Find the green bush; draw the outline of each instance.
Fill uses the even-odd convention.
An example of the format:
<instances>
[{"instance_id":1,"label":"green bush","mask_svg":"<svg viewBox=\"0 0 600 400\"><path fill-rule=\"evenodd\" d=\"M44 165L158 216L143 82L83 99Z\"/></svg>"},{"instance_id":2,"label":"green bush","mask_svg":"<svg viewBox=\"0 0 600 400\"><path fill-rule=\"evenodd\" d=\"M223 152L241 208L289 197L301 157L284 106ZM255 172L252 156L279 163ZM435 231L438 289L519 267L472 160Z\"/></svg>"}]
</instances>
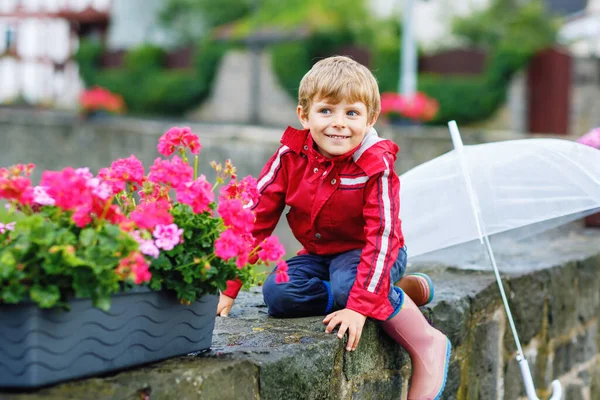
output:
<instances>
[{"instance_id":1,"label":"green bush","mask_svg":"<svg viewBox=\"0 0 600 400\"><path fill-rule=\"evenodd\" d=\"M275 74L280 84L293 98L297 98L298 94L298 89L300 81L304 75L312 66L316 62L320 59L334 54L341 48L346 45L356 43L355 35L349 31L343 31L337 32L328 30L317 32L307 39L275 45L270 47L272 58L272 66Z\"/></svg>"},{"instance_id":2,"label":"green bush","mask_svg":"<svg viewBox=\"0 0 600 400\"><path fill-rule=\"evenodd\" d=\"M154 71L162 69L166 54L164 50L159 47L152 45L144 44L127 52L124 57L124 67L133 73L139 72L142 73L149 71Z\"/></svg>"},{"instance_id":3,"label":"green bush","mask_svg":"<svg viewBox=\"0 0 600 400\"><path fill-rule=\"evenodd\" d=\"M166 115L178 116L197 106L208 97L220 61L228 46L207 41L198 46L191 68L172 70L164 68L165 51L155 46L143 45L130 51L125 55L124 64L122 68L103 70L99 68L98 63L102 48L95 44L83 41L79 51L76 56L82 71L82 78L88 87L95 85L99 85L123 96L129 112L137 114Z\"/></svg>"},{"instance_id":4,"label":"green bush","mask_svg":"<svg viewBox=\"0 0 600 400\"><path fill-rule=\"evenodd\" d=\"M506 91L504 87L491 87L488 77L455 77L449 78L445 76L425 74L419 76L419 89L439 102L440 108L435 118L428 123L435 125L439 124L444 125L451 120L455 120L461 125L476 122L491 116L504 101Z\"/></svg>"},{"instance_id":5,"label":"green bush","mask_svg":"<svg viewBox=\"0 0 600 400\"><path fill-rule=\"evenodd\" d=\"M100 42L92 40L81 40L77 51L74 57L78 64L80 76L86 84L93 81L96 74L97 67L103 50L102 45Z\"/></svg>"},{"instance_id":6,"label":"green bush","mask_svg":"<svg viewBox=\"0 0 600 400\"><path fill-rule=\"evenodd\" d=\"M273 46L272 51L272 64L276 75L281 86L296 100L298 96L298 90L300 81L305 73L311 68L310 56L304 41L297 41L299 42L286 43Z\"/></svg>"}]
</instances>

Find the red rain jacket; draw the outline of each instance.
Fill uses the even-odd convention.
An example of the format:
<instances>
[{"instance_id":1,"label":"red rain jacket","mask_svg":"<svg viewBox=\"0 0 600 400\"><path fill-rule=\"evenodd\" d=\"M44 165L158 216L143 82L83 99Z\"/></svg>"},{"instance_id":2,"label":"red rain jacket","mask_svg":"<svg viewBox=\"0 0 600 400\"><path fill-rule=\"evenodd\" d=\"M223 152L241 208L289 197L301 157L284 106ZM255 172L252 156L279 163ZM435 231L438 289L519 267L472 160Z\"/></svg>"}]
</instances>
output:
<instances>
[{"instance_id":1,"label":"red rain jacket","mask_svg":"<svg viewBox=\"0 0 600 400\"><path fill-rule=\"evenodd\" d=\"M256 214L256 221L253 234L258 244L272 233L286 205L291 208L286 216L291 230L303 248L298 254L311 253L321 255L335 254L362 248L361 260L357 270L357 277L348 299L346 307L367 316L381 320L387 319L394 311L388 299L388 295L391 283L389 273L404 243L399 216L399 197L400 183L394 168L398 146L391 141L379 138L374 128L367 134L359 147L343 155L328 159L317 152L308 130L298 130L288 126L281 140L282 145L263 168L257 185L261 195L257 204L253 208ZM240 288L239 282L230 281L224 294L235 298Z\"/></svg>"}]
</instances>

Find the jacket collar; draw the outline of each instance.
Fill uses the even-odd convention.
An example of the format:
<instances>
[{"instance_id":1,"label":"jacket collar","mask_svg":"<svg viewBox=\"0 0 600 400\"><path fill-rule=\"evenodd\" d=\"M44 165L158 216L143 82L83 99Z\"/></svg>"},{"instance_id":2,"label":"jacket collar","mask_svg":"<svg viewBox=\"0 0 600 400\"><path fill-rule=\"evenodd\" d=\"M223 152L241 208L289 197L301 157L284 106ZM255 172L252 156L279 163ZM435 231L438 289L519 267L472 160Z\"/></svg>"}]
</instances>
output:
<instances>
[{"instance_id":1,"label":"jacket collar","mask_svg":"<svg viewBox=\"0 0 600 400\"><path fill-rule=\"evenodd\" d=\"M363 139L360 146L357 148L353 154L353 159L356 163L362 155L370 148L379 142L386 140L379 137L376 130L372 127L367 133Z\"/></svg>"}]
</instances>

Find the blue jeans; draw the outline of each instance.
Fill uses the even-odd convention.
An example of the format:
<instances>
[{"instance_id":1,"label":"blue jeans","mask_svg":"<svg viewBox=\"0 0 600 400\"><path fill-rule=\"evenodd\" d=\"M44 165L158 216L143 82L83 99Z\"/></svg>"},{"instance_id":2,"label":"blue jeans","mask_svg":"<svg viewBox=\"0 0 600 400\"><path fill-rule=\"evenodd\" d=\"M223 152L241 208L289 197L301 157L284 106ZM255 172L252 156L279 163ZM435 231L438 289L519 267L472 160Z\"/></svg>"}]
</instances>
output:
<instances>
[{"instance_id":1,"label":"blue jeans","mask_svg":"<svg viewBox=\"0 0 600 400\"><path fill-rule=\"evenodd\" d=\"M263 296L270 315L278 317L301 317L319 315L324 315L336 309L340 309L345 307L350 292L354 284L362 250L358 249L347 252L333 255L322 256L310 254L295 256L287 261L290 282L281 284L275 283L275 274L271 273L267 278L263 287ZM390 271L390 289L388 298L395 311L402 303L401 295L393 288L393 283L399 281L405 272L407 259L406 249L402 248Z\"/></svg>"}]
</instances>

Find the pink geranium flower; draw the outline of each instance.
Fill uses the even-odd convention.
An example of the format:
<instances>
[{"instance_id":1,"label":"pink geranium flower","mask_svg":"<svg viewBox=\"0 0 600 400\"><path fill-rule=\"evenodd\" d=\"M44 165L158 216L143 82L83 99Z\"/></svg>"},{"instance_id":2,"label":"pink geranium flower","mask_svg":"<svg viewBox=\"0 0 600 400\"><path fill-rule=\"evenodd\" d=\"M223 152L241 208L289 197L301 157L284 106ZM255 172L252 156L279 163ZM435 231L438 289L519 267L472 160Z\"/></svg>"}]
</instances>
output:
<instances>
[{"instance_id":1,"label":"pink geranium flower","mask_svg":"<svg viewBox=\"0 0 600 400\"><path fill-rule=\"evenodd\" d=\"M117 273L124 278L131 278L137 285L145 282L149 282L151 278L151 274L149 271L147 262L141 253L137 252L134 252L121 260L116 270Z\"/></svg>"},{"instance_id":2,"label":"pink geranium flower","mask_svg":"<svg viewBox=\"0 0 600 400\"><path fill-rule=\"evenodd\" d=\"M284 247L281 244L276 236L270 236L264 240L261 244L261 249L258 254L259 258L267 263L276 261L280 259L285 253Z\"/></svg>"},{"instance_id":3,"label":"pink geranium flower","mask_svg":"<svg viewBox=\"0 0 600 400\"><path fill-rule=\"evenodd\" d=\"M126 183L119 179L113 178L111 169L107 168L101 168L98 173L98 178L108 186L113 194L117 194L123 191L126 187Z\"/></svg>"},{"instance_id":4,"label":"pink geranium flower","mask_svg":"<svg viewBox=\"0 0 600 400\"><path fill-rule=\"evenodd\" d=\"M91 193L87 186L87 179L71 167L67 167L61 171L46 171L42 173L40 186L44 187L47 194L55 201L55 205L64 210L74 210L78 207L87 204L91 202Z\"/></svg>"},{"instance_id":5,"label":"pink geranium flower","mask_svg":"<svg viewBox=\"0 0 600 400\"><path fill-rule=\"evenodd\" d=\"M19 164L10 168L0 168L0 199L15 200L22 204L31 204L33 197L31 182L28 177L34 167L33 164Z\"/></svg>"},{"instance_id":6,"label":"pink geranium flower","mask_svg":"<svg viewBox=\"0 0 600 400\"><path fill-rule=\"evenodd\" d=\"M119 180L123 182L130 182L142 185L144 180L144 168L142 163L132 154L129 158L119 159L112 163L110 169L110 175L112 179Z\"/></svg>"},{"instance_id":7,"label":"pink geranium flower","mask_svg":"<svg viewBox=\"0 0 600 400\"><path fill-rule=\"evenodd\" d=\"M245 258L247 260L249 253L250 247L248 239L245 235L241 235L232 229L226 229L215 242L215 254L222 259L226 261L234 257L240 256Z\"/></svg>"},{"instance_id":8,"label":"pink geranium flower","mask_svg":"<svg viewBox=\"0 0 600 400\"><path fill-rule=\"evenodd\" d=\"M185 183L176 188L176 193L177 199L180 203L190 205L194 213L198 214L207 211L211 211L209 206L214 200L214 193L212 190L212 186L206 179L204 175L202 175L194 181Z\"/></svg>"},{"instance_id":9,"label":"pink geranium flower","mask_svg":"<svg viewBox=\"0 0 600 400\"><path fill-rule=\"evenodd\" d=\"M193 133L189 127L173 127L167 131L164 135L159 138L159 142L157 148L160 154L167 157L170 156L179 148L184 150L189 149L194 154L199 154L202 147L199 141L198 136Z\"/></svg>"},{"instance_id":10,"label":"pink geranium flower","mask_svg":"<svg viewBox=\"0 0 600 400\"><path fill-rule=\"evenodd\" d=\"M167 251L171 250L178 244L182 241L183 229L178 228L177 224L171 224L167 225L157 225L153 231L153 235L156 240L155 241L156 247Z\"/></svg>"},{"instance_id":11,"label":"pink geranium flower","mask_svg":"<svg viewBox=\"0 0 600 400\"><path fill-rule=\"evenodd\" d=\"M259 197L259 193L257 187L257 180L251 176L247 176L238 182L236 179L232 179L230 183L222 188L220 192L220 201L224 200L241 199L245 206L251 206L257 202Z\"/></svg>"},{"instance_id":12,"label":"pink geranium flower","mask_svg":"<svg viewBox=\"0 0 600 400\"><path fill-rule=\"evenodd\" d=\"M288 267L286 262L282 260L277 264L277 266L275 280L277 284L287 283L290 279L288 273Z\"/></svg>"},{"instance_id":13,"label":"pink geranium flower","mask_svg":"<svg viewBox=\"0 0 600 400\"><path fill-rule=\"evenodd\" d=\"M146 255L148 255L154 258L158 258L160 252L152 239L147 239L143 237L141 231L133 231L129 233L138 243L140 248L140 252Z\"/></svg>"},{"instance_id":14,"label":"pink geranium flower","mask_svg":"<svg viewBox=\"0 0 600 400\"><path fill-rule=\"evenodd\" d=\"M158 157L150 168L151 172L148 179L152 182L159 184L163 184L168 185L173 188L176 188L185 183L192 181L194 172L192 167L177 156L173 156L172 160L163 160Z\"/></svg>"},{"instance_id":15,"label":"pink geranium flower","mask_svg":"<svg viewBox=\"0 0 600 400\"><path fill-rule=\"evenodd\" d=\"M11 223L3 224L5 223L0 223L0 234L3 234L7 232L8 231L14 231L16 223L17 222L9 222Z\"/></svg>"},{"instance_id":16,"label":"pink geranium flower","mask_svg":"<svg viewBox=\"0 0 600 400\"><path fill-rule=\"evenodd\" d=\"M173 217L169 211L170 209L170 204L166 201L155 201L157 202L140 203L130 215L131 220L134 221L139 228L144 229L153 230L158 224L167 225L173 223Z\"/></svg>"},{"instance_id":17,"label":"pink geranium flower","mask_svg":"<svg viewBox=\"0 0 600 400\"><path fill-rule=\"evenodd\" d=\"M33 202L37 204L44 205L49 205L51 206L55 204L55 201L48 194L45 187L41 186L36 186L33 190Z\"/></svg>"},{"instance_id":18,"label":"pink geranium flower","mask_svg":"<svg viewBox=\"0 0 600 400\"><path fill-rule=\"evenodd\" d=\"M87 187L92 188L92 194L98 197L103 200L107 200L112 196L113 192L111 186L97 178L92 178L87 181Z\"/></svg>"},{"instance_id":19,"label":"pink geranium flower","mask_svg":"<svg viewBox=\"0 0 600 400\"><path fill-rule=\"evenodd\" d=\"M255 220L255 215L250 209L244 208L244 205L241 200L237 199L231 200L224 200L220 202L217 210L224 222L225 226L230 227L241 233L247 233L251 231Z\"/></svg>"}]
</instances>

